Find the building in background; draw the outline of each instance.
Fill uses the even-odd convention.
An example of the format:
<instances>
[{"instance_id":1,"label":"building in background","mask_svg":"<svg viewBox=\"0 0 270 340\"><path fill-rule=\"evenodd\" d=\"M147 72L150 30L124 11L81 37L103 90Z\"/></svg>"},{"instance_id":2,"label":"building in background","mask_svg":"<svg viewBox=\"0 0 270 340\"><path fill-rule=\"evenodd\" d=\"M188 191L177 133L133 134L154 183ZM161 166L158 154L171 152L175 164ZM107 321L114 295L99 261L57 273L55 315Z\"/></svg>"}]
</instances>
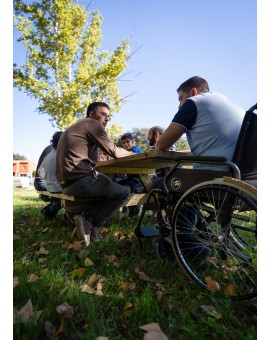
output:
<instances>
[{"instance_id":1,"label":"building in background","mask_svg":"<svg viewBox=\"0 0 270 340\"><path fill-rule=\"evenodd\" d=\"M34 171L36 170L36 165L32 161L26 160L13 160L13 185L16 187L28 187L31 183L32 185L32 179L34 175Z\"/></svg>"}]
</instances>

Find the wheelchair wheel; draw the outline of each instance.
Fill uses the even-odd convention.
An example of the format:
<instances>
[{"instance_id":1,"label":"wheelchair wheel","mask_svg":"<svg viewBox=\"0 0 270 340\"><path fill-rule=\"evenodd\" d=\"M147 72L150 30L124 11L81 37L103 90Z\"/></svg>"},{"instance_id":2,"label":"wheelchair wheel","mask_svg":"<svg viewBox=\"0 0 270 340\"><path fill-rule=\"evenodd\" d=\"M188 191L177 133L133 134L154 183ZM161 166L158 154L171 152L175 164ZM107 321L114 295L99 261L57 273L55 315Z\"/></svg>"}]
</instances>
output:
<instances>
[{"instance_id":1,"label":"wheelchair wheel","mask_svg":"<svg viewBox=\"0 0 270 340\"><path fill-rule=\"evenodd\" d=\"M209 289L206 283L210 278L216 282L220 292L230 296L236 300L242 300L255 298L257 289L257 208L256 189L241 181L226 177L202 183L191 188L182 196L176 205L172 220L172 234L173 250L176 258L181 267L190 279Z\"/></svg>"}]
</instances>

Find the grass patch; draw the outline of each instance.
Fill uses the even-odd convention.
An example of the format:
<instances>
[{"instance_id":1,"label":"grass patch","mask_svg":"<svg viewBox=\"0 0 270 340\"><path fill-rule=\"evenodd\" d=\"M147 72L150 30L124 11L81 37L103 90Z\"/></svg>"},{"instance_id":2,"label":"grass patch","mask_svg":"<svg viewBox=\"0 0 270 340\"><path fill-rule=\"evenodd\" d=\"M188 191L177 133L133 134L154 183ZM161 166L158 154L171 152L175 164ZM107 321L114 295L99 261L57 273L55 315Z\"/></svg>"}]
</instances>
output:
<instances>
[{"instance_id":1,"label":"grass patch","mask_svg":"<svg viewBox=\"0 0 270 340\"><path fill-rule=\"evenodd\" d=\"M173 260L156 258L154 240L146 243L144 249L140 248L137 240L133 233L137 220L120 220L117 215L107 224L108 234L99 242L91 243L89 250L84 245L76 250L70 246L76 239L71 238L73 228L72 224L62 218L63 210L54 221L45 221L39 211L45 204L34 190L16 188L14 192L14 232L13 261L14 277L18 277L19 283L14 290L13 303L16 311L21 311L27 302L31 300L34 312L43 311L39 319L32 318L26 323L17 321L14 325L14 339L45 339L51 337L55 339L95 339L99 336L105 336L111 339L143 339L145 332L138 327L151 323L157 323L169 339L257 339L256 310L234 303L228 298L214 294L188 282L183 273ZM81 287L95 272L99 277L99 281L88 285L95 293L82 292ZM65 302L74 308L71 316L60 315L56 308ZM213 306L219 314L219 318L204 311L202 305ZM144 281L136 274L135 265L139 266L141 270L150 280ZM94 264L87 267L85 259L90 259ZM101 293L96 295L99 286ZM119 239L119 232L123 235Z\"/></svg>"}]
</instances>

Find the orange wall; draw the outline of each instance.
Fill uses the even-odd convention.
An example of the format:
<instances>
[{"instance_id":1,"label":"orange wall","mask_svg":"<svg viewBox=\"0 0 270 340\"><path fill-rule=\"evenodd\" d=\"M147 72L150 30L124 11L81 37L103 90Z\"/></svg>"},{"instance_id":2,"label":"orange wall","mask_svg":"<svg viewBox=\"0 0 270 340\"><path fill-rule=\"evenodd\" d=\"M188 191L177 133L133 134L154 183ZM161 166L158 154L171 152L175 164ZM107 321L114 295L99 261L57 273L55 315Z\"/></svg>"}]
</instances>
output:
<instances>
[{"instance_id":1,"label":"orange wall","mask_svg":"<svg viewBox=\"0 0 270 340\"><path fill-rule=\"evenodd\" d=\"M36 168L35 164L31 161L25 160L13 160L13 176L19 176L22 174L32 177L33 172Z\"/></svg>"}]
</instances>

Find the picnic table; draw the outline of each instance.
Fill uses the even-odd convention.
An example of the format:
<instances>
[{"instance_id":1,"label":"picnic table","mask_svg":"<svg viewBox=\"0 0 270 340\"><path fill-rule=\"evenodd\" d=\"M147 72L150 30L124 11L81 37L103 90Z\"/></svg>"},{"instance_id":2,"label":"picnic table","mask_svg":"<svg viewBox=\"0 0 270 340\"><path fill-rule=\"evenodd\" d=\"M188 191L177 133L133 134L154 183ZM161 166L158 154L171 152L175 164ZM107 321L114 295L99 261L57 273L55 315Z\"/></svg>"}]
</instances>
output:
<instances>
[{"instance_id":1,"label":"picnic table","mask_svg":"<svg viewBox=\"0 0 270 340\"><path fill-rule=\"evenodd\" d=\"M141 194L132 194L126 203L125 206L139 205L143 204L147 201L148 193L152 188L152 184L149 176L155 174L156 169L169 168L173 167L180 159L185 159L186 156L190 155L190 151L180 151L182 152L174 151L155 150L137 154L136 154L120 158L99 162L97 163L96 170L103 173L112 179L117 174L133 174L138 175L145 187L146 192ZM38 191L39 194L47 196L60 198L62 206L71 211L77 211L78 203L80 207L83 200L86 204L87 206L91 200L80 197L66 195L62 193L54 194L44 191Z\"/></svg>"}]
</instances>

